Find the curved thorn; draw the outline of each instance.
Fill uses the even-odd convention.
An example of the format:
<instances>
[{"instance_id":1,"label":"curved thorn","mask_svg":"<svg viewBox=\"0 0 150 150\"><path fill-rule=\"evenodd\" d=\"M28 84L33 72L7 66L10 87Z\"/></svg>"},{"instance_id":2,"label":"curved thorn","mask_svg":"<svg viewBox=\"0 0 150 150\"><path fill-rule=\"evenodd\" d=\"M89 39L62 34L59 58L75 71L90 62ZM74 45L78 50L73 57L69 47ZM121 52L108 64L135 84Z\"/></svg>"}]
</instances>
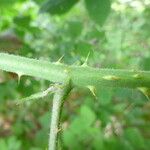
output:
<instances>
[{"instance_id":1,"label":"curved thorn","mask_svg":"<svg viewBox=\"0 0 150 150\"><path fill-rule=\"evenodd\" d=\"M87 87L95 98L97 99L96 92L96 88L93 86L90 85L88 86Z\"/></svg>"},{"instance_id":2,"label":"curved thorn","mask_svg":"<svg viewBox=\"0 0 150 150\"><path fill-rule=\"evenodd\" d=\"M142 92L146 97L149 101L150 99L150 88L140 87L137 89Z\"/></svg>"},{"instance_id":3,"label":"curved thorn","mask_svg":"<svg viewBox=\"0 0 150 150\"><path fill-rule=\"evenodd\" d=\"M82 66L87 66L87 64L90 54L91 54L90 51L89 51L86 58L84 64L83 62Z\"/></svg>"},{"instance_id":4,"label":"curved thorn","mask_svg":"<svg viewBox=\"0 0 150 150\"><path fill-rule=\"evenodd\" d=\"M60 64L65 55L62 55L58 60L56 63Z\"/></svg>"},{"instance_id":5,"label":"curved thorn","mask_svg":"<svg viewBox=\"0 0 150 150\"><path fill-rule=\"evenodd\" d=\"M20 83L21 78L23 75L23 73L19 72L17 73L18 77L18 86Z\"/></svg>"}]
</instances>

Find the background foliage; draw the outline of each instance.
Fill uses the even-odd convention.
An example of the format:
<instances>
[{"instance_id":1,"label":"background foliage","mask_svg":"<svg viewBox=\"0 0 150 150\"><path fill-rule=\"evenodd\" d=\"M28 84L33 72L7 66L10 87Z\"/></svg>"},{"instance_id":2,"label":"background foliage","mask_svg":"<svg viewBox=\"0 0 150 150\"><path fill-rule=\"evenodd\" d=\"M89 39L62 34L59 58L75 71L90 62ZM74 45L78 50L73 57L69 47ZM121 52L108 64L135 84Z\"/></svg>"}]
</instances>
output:
<instances>
[{"instance_id":1,"label":"background foliage","mask_svg":"<svg viewBox=\"0 0 150 150\"><path fill-rule=\"evenodd\" d=\"M90 66L101 68L113 68L150 70L150 4L149 0L55 0L49 0L45 1L35 0L0 0L0 51L22 55L28 57L32 57L52 61L56 61L64 54L63 63L81 65L85 60L90 51L90 56L88 62ZM72 91L68 99L65 103L64 110L62 116L62 124L63 126L61 140L63 150L78 150L82 149L93 150L117 150L121 149L126 150L149 150L150 144L150 103L144 95L137 90L102 87L97 90L97 99L86 89L77 88ZM19 84L17 75L0 71L0 146L1 150L42 150L47 148L50 117L51 104L50 97L40 99L35 103L29 103L17 107L14 100L31 95L33 93L46 89L50 83L41 79L28 77L22 77Z\"/></svg>"}]
</instances>

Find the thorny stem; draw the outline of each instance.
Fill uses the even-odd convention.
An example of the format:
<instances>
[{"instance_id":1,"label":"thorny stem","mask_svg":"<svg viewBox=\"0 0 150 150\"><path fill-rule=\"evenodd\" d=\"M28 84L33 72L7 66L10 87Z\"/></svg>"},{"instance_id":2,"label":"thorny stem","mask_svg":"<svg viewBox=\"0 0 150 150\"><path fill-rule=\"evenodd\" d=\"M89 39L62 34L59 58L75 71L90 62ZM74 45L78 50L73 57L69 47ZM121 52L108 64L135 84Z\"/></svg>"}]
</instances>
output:
<instances>
[{"instance_id":1,"label":"thorny stem","mask_svg":"<svg viewBox=\"0 0 150 150\"><path fill-rule=\"evenodd\" d=\"M54 95L53 102L52 111L51 118L50 131L49 142L49 146L48 150L57 150L58 143L58 139L60 127L60 121L61 113L63 106L64 101L69 93L71 89L71 86L69 84L65 84L67 85L64 85L60 87L58 87Z\"/></svg>"},{"instance_id":2,"label":"thorny stem","mask_svg":"<svg viewBox=\"0 0 150 150\"><path fill-rule=\"evenodd\" d=\"M13 55L2 53L0 53L0 69L11 72L16 72L19 76L23 75L27 75L35 77L39 77L39 78L48 80L55 83L62 83L64 84L68 78L68 76L71 80L73 85L75 86L79 86L83 87L92 86L96 87L99 86L116 87L135 88L142 88L140 87L150 88L150 71L125 70L117 69L106 69L108 68L101 69L89 67L85 65L81 66L72 66L59 63L58 62L54 63L49 62L45 61L28 58Z\"/></svg>"}]
</instances>

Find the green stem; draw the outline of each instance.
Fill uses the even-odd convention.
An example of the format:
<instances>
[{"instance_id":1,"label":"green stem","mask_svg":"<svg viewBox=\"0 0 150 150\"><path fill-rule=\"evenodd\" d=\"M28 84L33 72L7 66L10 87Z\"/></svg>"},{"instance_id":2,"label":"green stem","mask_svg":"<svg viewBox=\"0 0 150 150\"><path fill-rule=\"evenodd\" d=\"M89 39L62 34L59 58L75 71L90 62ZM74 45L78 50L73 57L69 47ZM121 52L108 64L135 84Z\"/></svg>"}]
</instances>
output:
<instances>
[{"instance_id":1,"label":"green stem","mask_svg":"<svg viewBox=\"0 0 150 150\"><path fill-rule=\"evenodd\" d=\"M52 114L50 128L49 144L49 150L56 150L58 145L58 137L59 133L58 135L60 128L60 121L61 113L63 106L64 101L66 98L66 97L70 91L71 90L71 86L68 84L67 84L60 87L56 90L56 91L54 95L53 102Z\"/></svg>"},{"instance_id":2,"label":"green stem","mask_svg":"<svg viewBox=\"0 0 150 150\"><path fill-rule=\"evenodd\" d=\"M20 75L27 75L35 77L39 77L56 83L65 83L68 78L69 77L74 85L79 86L99 86L118 87L137 88L142 87L146 87L150 88L150 71L141 71L131 70L109 69L99 69L86 66L70 66L58 63L53 63L45 61L28 58L2 53L0 53L0 69L11 72L14 72Z\"/></svg>"}]
</instances>

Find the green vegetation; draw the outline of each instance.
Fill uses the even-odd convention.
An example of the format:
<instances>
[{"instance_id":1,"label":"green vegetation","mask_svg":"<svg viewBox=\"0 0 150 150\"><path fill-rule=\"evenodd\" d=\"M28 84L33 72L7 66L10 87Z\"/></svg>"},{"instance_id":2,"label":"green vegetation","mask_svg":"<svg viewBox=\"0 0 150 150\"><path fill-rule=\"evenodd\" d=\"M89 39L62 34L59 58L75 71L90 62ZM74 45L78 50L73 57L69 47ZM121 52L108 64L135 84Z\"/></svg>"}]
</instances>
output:
<instances>
[{"instance_id":1,"label":"green vegetation","mask_svg":"<svg viewBox=\"0 0 150 150\"><path fill-rule=\"evenodd\" d=\"M47 150L45 149L53 150L57 149L68 150L80 150L84 149L95 150L117 150L121 149L128 150L148 150L150 146L150 120L149 116L150 112L150 49L150 25L149 21L150 13L149 1L145 0L144 1L136 0L131 1L121 0L51 0L44 1L36 0L30 1L24 0L4 1L0 1L0 44L0 74L0 148L3 150ZM54 94L54 98L50 95Z\"/></svg>"}]
</instances>

